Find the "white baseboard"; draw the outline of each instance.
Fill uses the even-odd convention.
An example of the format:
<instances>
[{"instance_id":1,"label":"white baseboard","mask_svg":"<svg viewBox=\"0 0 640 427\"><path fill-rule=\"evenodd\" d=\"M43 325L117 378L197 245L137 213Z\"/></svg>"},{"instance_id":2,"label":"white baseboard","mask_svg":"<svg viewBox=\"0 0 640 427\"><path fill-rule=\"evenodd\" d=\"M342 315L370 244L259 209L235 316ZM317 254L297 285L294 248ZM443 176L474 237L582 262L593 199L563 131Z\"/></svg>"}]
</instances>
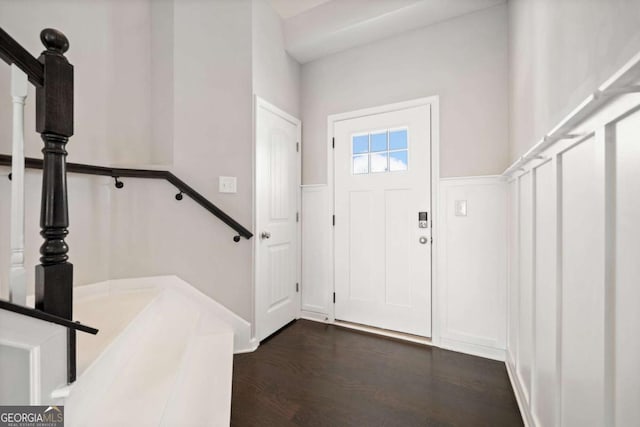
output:
<instances>
[{"instance_id":1,"label":"white baseboard","mask_svg":"<svg viewBox=\"0 0 640 427\"><path fill-rule=\"evenodd\" d=\"M464 342L443 337L441 337L439 347L450 350L463 353L481 357L503 362L506 360L506 353L504 349L495 348L472 343Z\"/></svg>"},{"instance_id":2,"label":"white baseboard","mask_svg":"<svg viewBox=\"0 0 640 427\"><path fill-rule=\"evenodd\" d=\"M246 348L239 348L237 350L234 346L234 354L250 353L255 351L259 347L260 343L257 339L258 338L251 338Z\"/></svg>"},{"instance_id":3,"label":"white baseboard","mask_svg":"<svg viewBox=\"0 0 640 427\"><path fill-rule=\"evenodd\" d=\"M517 403L520 411L521 416L526 427L534 427L537 425L533 422L533 418L530 412L523 393L518 380L517 375L512 371L511 364L507 362L505 363L509 379L516 398Z\"/></svg>"}]
</instances>

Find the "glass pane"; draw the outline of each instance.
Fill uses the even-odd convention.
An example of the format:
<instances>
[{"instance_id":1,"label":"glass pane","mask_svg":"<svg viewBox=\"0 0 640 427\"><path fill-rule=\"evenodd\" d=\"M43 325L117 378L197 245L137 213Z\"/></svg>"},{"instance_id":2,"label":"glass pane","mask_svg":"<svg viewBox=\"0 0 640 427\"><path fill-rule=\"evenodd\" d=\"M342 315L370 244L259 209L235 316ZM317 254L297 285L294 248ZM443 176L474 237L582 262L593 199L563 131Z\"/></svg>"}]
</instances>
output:
<instances>
[{"instance_id":1,"label":"glass pane","mask_svg":"<svg viewBox=\"0 0 640 427\"><path fill-rule=\"evenodd\" d=\"M371 139L371 152L387 151L387 132L382 133L376 133L370 135Z\"/></svg>"},{"instance_id":2,"label":"glass pane","mask_svg":"<svg viewBox=\"0 0 640 427\"><path fill-rule=\"evenodd\" d=\"M379 153L371 154L371 172L386 172L388 163L388 155L385 151L384 153Z\"/></svg>"},{"instance_id":3,"label":"glass pane","mask_svg":"<svg viewBox=\"0 0 640 427\"><path fill-rule=\"evenodd\" d=\"M369 172L368 155L356 155L358 156L353 156L353 174L366 174Z\"/></svg>"},{"instance_id":4,"label":"glass pane","mask_svg":"<svg viewBox=\"0 0 640 427\"><path fill-rule=\"evenodd\" d=\"M355 136L352 138L353 154L366 153L369 151L369 146L368 135L362 135L358 136Z\"/></svg>"},{"instance_id":5,"label":"glass pane","mask_svg":"<svg viewBox=\"0 0 640 427\"><path fill-rule=\"evenodd\" d=\"M391 152L389 162L390 160L390 171L403 171L408 170L408 151L404 150L404 151Z\"/></svg>"},{"instance_id":6,"label":"glass pane","mask_svg":"<svg viewBox=\"0 0 640 427\"><path fill-rule=\"evenodd\" d=\"M407 129L392 131L389 134L389 142L390 150L407 149Z\"/></svg>"}]
</instances>

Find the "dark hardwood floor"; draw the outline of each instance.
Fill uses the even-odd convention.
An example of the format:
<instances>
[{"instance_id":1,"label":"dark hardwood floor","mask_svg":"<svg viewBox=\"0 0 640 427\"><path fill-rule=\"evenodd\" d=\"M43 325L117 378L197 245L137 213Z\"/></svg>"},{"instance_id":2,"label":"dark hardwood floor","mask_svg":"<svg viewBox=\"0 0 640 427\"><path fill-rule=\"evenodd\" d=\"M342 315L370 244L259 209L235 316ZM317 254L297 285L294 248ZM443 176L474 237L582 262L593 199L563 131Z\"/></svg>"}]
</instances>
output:
<instances>
[{"instance_id":1,"label":"dark hardwood floor","mask_svg":"<svg viewBox=\"0 0 640 427\"><path fill-rule=\"evenodd\" d=\"M444 426L519 426L523 424L503 363L435 348L402 342L325 324L299 320L265 341L255 353L235 355L234 363L231 426L238 426Z\"/></svg>"}]
</instances>

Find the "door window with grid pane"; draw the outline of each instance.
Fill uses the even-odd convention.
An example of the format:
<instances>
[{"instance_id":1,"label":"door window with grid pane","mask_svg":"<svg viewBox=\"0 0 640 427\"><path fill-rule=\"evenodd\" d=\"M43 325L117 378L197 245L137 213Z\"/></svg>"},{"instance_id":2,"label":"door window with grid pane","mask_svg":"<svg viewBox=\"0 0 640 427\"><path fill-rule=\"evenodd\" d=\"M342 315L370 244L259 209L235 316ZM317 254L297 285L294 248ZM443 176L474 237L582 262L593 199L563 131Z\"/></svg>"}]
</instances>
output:
<instances>
[{"instance_id":1,"label":"door window with grid pane","mask_svg":"<svg viewBox=\"0 0 640 427\"><path fill-rule=\"evenodd\" d=\"M352 135L352 174L357 175L374 173L395 172L408 171L408 133L407 128L397 128Z\"/></svg>"}]
</instances>

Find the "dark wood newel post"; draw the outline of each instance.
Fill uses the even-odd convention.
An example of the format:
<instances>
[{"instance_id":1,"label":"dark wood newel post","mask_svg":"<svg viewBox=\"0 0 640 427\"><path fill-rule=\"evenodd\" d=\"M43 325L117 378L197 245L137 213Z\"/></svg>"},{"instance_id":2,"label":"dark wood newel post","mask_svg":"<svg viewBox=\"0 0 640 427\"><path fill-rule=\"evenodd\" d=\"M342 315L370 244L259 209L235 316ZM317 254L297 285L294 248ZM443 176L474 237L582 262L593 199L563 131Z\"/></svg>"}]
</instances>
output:
<instances>
[{"instance_id":1,"label":"dark wood newel post","mask_svg":"<svg viewBox=\"0 0 640 427\"><path fill-rule=\"evenodd\" d=\"M39 36L46 49L38 59L44 66L44 84L36 87L36 129L41 136L44 143L43 154L43 178L40 225L44 242L40 248L41 264L36 267L36 309L67 319L72 320L73 265L68 262L68 247L65 241L69 227L66 169L66 147L69 137L73 135L73 67L64 56L69 47L69 42L65 35L55 29L44 29ZM76 378L75 330L68 329L67 378L69 383L74 382Z\"/></svg>"}]
</instances>

